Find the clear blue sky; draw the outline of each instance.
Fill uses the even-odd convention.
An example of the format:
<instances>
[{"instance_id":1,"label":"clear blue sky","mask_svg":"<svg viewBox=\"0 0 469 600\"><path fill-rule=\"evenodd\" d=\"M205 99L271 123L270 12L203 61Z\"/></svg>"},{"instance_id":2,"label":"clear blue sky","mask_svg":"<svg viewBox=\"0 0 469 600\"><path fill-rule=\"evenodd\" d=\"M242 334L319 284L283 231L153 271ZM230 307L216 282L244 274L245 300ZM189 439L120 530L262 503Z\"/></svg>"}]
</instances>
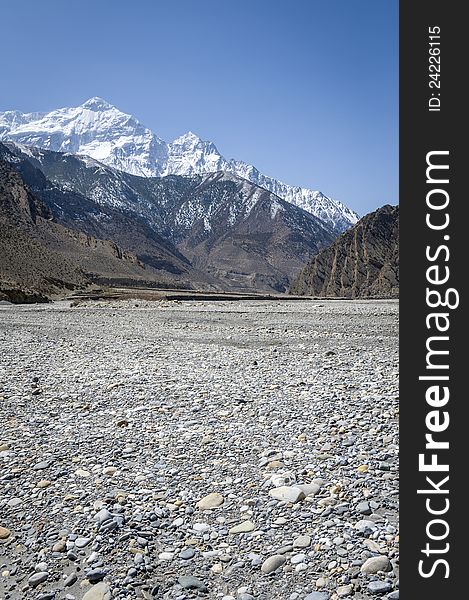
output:
<instances>
[{"instance_id":1,"label":"clear blue sky","mask_svg":"<svg viewBox=\"0 0 469 600\"><path fill-rule=\"evenodd\" d=\"M65 106L76 106L92 96L100 96L139 119L167 142L190 129L204 139L213 140L225 157L242 159L257 166L261 171L288 183L318 189L364 214L381 205L398 202L398 0L124 0L28 0L2 3L2 62L0 110L42 111Z\"/></svg>"}]
</instances>

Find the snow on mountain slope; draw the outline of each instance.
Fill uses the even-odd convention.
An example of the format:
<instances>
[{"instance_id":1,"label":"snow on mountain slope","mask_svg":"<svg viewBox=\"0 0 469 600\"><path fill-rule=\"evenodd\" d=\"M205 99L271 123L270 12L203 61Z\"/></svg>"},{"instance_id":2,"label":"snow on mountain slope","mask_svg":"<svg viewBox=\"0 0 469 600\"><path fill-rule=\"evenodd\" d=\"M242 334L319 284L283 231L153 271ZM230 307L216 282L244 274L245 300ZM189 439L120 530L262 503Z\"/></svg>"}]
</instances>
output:
<instances>
[{"instance_id":1,"label":"snow on mountain slope","mask_svg":"<svg viewBox=\"0 0 469 600\"><path fill-rule=\"evenodd\" d=\"M87 155L107 165L128 173L141 176L190 175L223 171L238 175L272 192L276 195L318 217L339 234L357 222L358 215L341 203L317 191L291 186L262 174L253 166L238 160L224 158L212 142L202 140L191 132L179 137L169 144L165 142L133 117L122 112L101 98L93 97L79 107L58 109L47 113L22 113L15 111L0 112L0 140L10 140L27 145L55 151Z\"/></svg>"}]
</instances>

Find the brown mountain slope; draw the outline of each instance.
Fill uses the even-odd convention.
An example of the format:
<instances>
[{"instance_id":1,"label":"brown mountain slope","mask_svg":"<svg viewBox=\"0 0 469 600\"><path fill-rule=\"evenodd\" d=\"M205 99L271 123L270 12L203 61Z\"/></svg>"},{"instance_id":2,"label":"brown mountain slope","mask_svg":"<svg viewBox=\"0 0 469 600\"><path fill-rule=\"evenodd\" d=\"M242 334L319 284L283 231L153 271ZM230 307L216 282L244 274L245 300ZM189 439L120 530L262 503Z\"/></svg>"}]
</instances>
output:
<instances>
[{"instance_id":1,"label":"brown mountain slope","mask_svg":"<svg viewBox=\"0 0 469 600\"><path fill-rule=\"evenodd\" d=\"M98 238L109 239L136 256L150 268L158 269L162 276L172 276L175 281L190 281L192 288L247 291L286 292L293 279L312 256L335 239L335 233L315 216L279 198L261 187L230 173L219 172L187 177L175 176L144 178L116 171L89 158L0 143L0 153L21 175L30 188L50 209L59 222L70 229L78 229Z\"/></svg>"},{"instance_id":2,"label":"brown mountain slope","mask_svg":"<svg viewBox=\"0 0 469 600\"><path fill-rule=\"evenodd\" d=\"M129 282L146 284L154 278L132 254L123 252L115 243L98 239L75 230L71 230L53 221L50 210L26 187L19 174L4 161L0 161L0 291L10 297L15 297L15 292L37 293L49 296L62 293L68 289L82 289L91 284L111 281L116 284Z\"/></svg>"},{"instance_id":3,"label":"brown mountain slope","mask_svg":"<svg viewBox=\"0 0 469 600\"><path fill-rule=\"evenodd\" d=\"M386 205L376 211L365 216L353 227L337 238L333 244L321 251L312 259L295 280L290 289L290 294L349 298L368 297L397 297L399 293L399 207Z\"/></svg>"},{"instance_id":4,"label":"brown mountain slope","mask_svg":"<svg viewBox=\"0 0 469 600\"><path fill-rule=\"evenodd\" d=\"M178 234L177 247L191 262L220 280L243 289L254 289L271 292L286 292L292 280L308 259L334 239L333 234L314 216L278 198L268 191L232 174L218 172L203 176L197 185L193 185L189 199L182 204L182 211L191 203L199 203L209 207L210 222L207 228L206 218L195 219L189 228L180 230Z\"/></svg>"}]
</instances>

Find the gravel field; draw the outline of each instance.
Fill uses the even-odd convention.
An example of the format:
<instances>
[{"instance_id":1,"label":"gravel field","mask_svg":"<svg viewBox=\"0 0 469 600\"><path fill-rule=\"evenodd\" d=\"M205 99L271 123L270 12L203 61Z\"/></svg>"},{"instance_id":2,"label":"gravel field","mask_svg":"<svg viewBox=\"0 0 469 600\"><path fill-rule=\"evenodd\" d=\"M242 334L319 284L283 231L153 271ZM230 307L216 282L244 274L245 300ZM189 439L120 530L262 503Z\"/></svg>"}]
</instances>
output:
<instances>
[{"instance_id":1,"label":"gravel field","mask_svg":"<svg viewBox=\"0 0 469 600\"><path fill-rule=\"evenodd\" d=\"M138 598L252 600L334 600L340 598L397 600L398 596L398 303L394 301L324 301L152 302L147 301L85 302L73 308L68 301L49 305L0 306L0 599L39 599L98 600Z\"/></svg>"}]
</instances>

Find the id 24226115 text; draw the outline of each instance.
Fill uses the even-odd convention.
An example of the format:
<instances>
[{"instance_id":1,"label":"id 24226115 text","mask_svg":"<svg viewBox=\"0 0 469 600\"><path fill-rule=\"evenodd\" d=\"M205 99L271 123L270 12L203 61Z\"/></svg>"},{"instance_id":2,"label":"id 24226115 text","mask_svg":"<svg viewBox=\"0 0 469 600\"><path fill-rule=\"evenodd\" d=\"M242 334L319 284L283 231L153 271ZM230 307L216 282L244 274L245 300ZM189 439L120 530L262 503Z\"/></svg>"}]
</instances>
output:
<instances>
[{"instance_id":1,"label":"id 24226115 text","mask_svg":"<svg viewBox=\"0 0 469 600\"><path fill-rule=\"evenodd\" d=\"M441 30L439 26L428 27L428 86L431 91L428 103L428 110L431 112L439 112L441 109L441 82L440 78L441 74L441 38L440 34Z\"/></svg>"}]
</instances>

